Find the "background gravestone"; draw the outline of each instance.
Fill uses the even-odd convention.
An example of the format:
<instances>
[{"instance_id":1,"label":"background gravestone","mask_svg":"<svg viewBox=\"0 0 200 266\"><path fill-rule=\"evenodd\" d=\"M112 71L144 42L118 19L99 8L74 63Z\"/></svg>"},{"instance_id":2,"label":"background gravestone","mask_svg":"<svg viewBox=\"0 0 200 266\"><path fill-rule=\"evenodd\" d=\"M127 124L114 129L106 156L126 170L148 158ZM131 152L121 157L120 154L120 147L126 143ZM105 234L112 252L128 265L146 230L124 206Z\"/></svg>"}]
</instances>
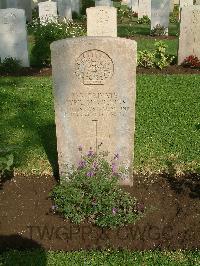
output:
<instances>
[{"instance_id":1,"label":"background gravestone","mask_svg":"<svg viewBox=\"0 0 200 266\"><path fill-rule=\"evenodd\" d=\"M57 21L57 4L56 2L46 1L44 2L42 2L38 3L39 11L39 17L41 22L52 21Z\"/></svg>"},{"instance_id":2,"label":"background gravestone","mask_svg":"<svg viewBox=\"0 0 200 266\"><path fill-rule=\"evenodd\" d=\"M151 0L139 0L138 13L138 18L142 18L144 16L148 16L151 20Z\"/></svg>"},{"instance_id":3,"label":"background gravestone","mask_svg":"<svg viewBox=\"0 0 200 266\"><path fill-rule=\"evenodd\" d=\"M138 13L138 0L132 0L131 5L132 11Z\"/></svg>"},{"instance_id":4,"label":"background gravestone","mask_svg":"<svg viewBox=\"0 0 200 266\"><path fill-rule=\"evenodd\" d=\"M23 67L28 67L29 65L28 53L27 44L27 39L26 24L25 11L21 9L1 9L0 12L0 57L3 61L6 57L10 57L15 58L21 61Z\"/></svg>"},{"instance_id":5,"label":"background gravestone","mask_svg":"<svg viewBox=\"0 0 200 266\"><path fill-rule=\"evenodd\" d=\"M110 0L96 0L95 2L95 6L113 6L113 2Z\"/></svg>"},{"instance_id":6,"label":"background gravestone","mask_svg":"<svg viewBox=\"0 0 200 266\"><path fill-rule=\"evenodd\" d=\"M71 19L72 19L72 7L71 0L57 0L58 8L58 12L59 16L64 18Z\"/></svg>"},{"instance_id":7,"label":"background gravestone","mask_svg":"<svg viewBox=\"0 0 200 266\"><path fill-rule=\"evenodd\" d=\"M90 36L104 36L117 37L117 9L113 7L101 6L97 6L99 7L93 7L86 9L87 19L87 35Z\"/></svg>"},{"instance_id":8,"label":"background gravestone","mask_svg":"<svg viewBox=\"0 0 200 266\"><path fill-rule=\"evenodd\" d=\"M122 5L126 5L131 8L131 6L132 0L122 0L121 4L122 2Z\"/></svg>"},{"instance_id":9,"label":"background gravestone","mask_svg":"<svg viewBox=\"0 0 200 266\"><path fill-rule=\"evenodd\" d=\"M196 5L200 5L200 0L196 0Z\"/></svg>"},{"instance_id":10,"label":"background gravestone","mask_svg":"<svg viewBox=\"0 0 200 266\"><path fill-rule=\"evenodd\" d=\"M24 9L25 11L26 19L27 21L31 21L32 19L32 13L31 0L1 0L0 1L2 1L3 5L2 9L3 8L13 8Z\"/></svg>"},{"instance_id":11,"label":"background gravestone","mask_svg":"<svg viewBox=\"0 0 200 266\"><path fill-rule=\"evenodd\" d=\"M80 155L78 151L78 146L82 144L84 153L91 148L98 153L102 151L108 151L110 160L115 154L119 154L120 161L129 171L129 176L128 174L121 183L128 185L132 185L132 163L133 163L135 111L136 77L136 65L137 45L135 41L120 38L102 37L83 37L62 40L55 42L51 45L53 77L54 83L54 93L56 124L57 144L60 176L65 178L72 165L76 165L80 159Z\"/></svg>"},{"instance_id":12,"label":"background gravestone","mask_svg":"<svg viewBox=\"0 0 200 266\"><path fill-rule=\"evenodd\" d=\"M170 0L170 12L173 12L174 8L174 0Z\"/></svg>"},{"instance_id":13,"label":"background gravestone","mask_svg":"<svg viewBox=\"0 0 200 266\"><path fill-rule=\"evenodd\" d=\"M196 5L192 6L184 7L182 8L181 17L180 32L179 41L178 62L179 65L183 62L185 58L191 55L197 56L200 60L200 6Z\"/></svg>"},{"instance_id":14,"label":"background gravestone","mask_svg":"<svg viewBox=\"0 0 200 266\"><path fill-rule=\"evenodd\" d=\"M168 33L169 18L170 8L170 0L152 0L151 3L151 30L155 27L157 26L155 25L160 25L166 29L165 32L166 36Z\"/></svg>"},{"instance_id":15,"label":"background gravestone","mask_svg":"<svg viewBox=\"0 0 200 266\"><path fill-rule=\"evenodd\" d=\"M72 12L77 12L75 13L80 14L80 7L81 9L80 5L80 3L81 5L80 0L72 0L71 3Z\"/></svg>"}]
</instances>

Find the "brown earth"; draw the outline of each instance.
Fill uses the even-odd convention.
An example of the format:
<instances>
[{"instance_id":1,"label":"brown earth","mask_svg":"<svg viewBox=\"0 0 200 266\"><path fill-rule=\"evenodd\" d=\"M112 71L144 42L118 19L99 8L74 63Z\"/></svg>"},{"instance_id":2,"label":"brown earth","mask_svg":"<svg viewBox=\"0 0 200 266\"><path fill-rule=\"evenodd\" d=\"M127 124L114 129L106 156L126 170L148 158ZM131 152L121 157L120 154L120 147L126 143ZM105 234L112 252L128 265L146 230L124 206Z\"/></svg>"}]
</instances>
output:
<instances>
[{"instance_id":1,"label":"brown earth","mask_svg":"<svg viewBox=\"0 0 200 266\"><path fill-rule=\"evenodd\" d=\"M53 213L52 208L52 202L49 197L49 193L56 183L55 178L50 176L17 176L10 179L1 184L0 191L0 251L9 248L21 249L30 248L41 247L47 250L63 250L67 251L85 249L97 249L112 248L136 250L152 250L156 249L161 250L189 249L200 248L200 175L187 174L178 178L166 174L144 176L140 175L134 176L134 185L130 188L126 188L138 201L144 204L146 209L144 216L134 225L130 225L113 230L102 230L88 223L84 223L79 226L70 223L57 214Z\"/></svg>"},{"instance_id":2,"label":"brown earth","mask_svg":"<svg viewBox=\"0 0 200 266\"><path fill-rule=\"evenodd\" d=\"M164 75L183 74L200 74L200 69L188 68L180 66L174 65L170 65L172 66L167 67L162 70L154 68L147 68L137 67L137 74L149 74ZM0 72L0 77L12 76L16 77L27 76L34 76L38 77L45 76L51 76L52 74L52 69L50 68L44 67L46 68L39 68L31 67L29 68L23 68L19 71L13 74Z\"/></svg>"}]
</instances>

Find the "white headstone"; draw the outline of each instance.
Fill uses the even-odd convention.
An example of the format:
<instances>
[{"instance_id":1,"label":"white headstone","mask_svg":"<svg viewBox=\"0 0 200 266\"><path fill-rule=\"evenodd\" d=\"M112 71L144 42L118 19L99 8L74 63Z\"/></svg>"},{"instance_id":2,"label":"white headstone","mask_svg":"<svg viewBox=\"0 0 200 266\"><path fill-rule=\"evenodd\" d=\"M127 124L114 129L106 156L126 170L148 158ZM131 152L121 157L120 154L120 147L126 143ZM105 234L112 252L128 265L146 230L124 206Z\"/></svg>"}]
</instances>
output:
<instances>
[{"instance_id":1,"label":"white headstone","mask_svg":"<svg viewBox=\"0 0 200 266\"><path fill-rule=\"evenodd\" d=\"M25 13L27 21L31 21L32 19L32 15L31 0L0 0L5 2L4 6L6 7L4 8L15 8L24 9L25 11Z\"/></svg>"},{"instance_id":2,"label":"white headstone","mask_svg":"<svg viewBox=\"0 0 200 266\"><path fill-rule=\"evenodd\" d=\"M151 0L139 0L138 14L138 18L142 18L144 16L148 16L151 20Z\"/></svg>"},{"instance_id":3,"label":"white headstone","mask_svg":"<svg viewBox=\"0 0 200 266\"><path fill-rule=\"evenodd\" d=\"M87 16L87 36L104 36L117 37L117 9L113 7L103 6L96 6L98 7L93 7L89 8L86 10Z\"/></svg>"},{"instance_id":4,"label":"white headstone","mask_svg":"<svg viewBox=\"0 0 200 266\"><path fill-rule=\"evenodd\" d=\"M179 41L178 62L179 65L183 62L185 58L191 55L196 56L200 59L200 6L196 5L192 6L184 7L182 9L181 15L180 34Z\"/></svg>"},{"instance_id":5,"label":"white headstone","mask_svg":"<svg viewBox=\"0 0 200 266\"><path fill-rule=\"evenodd\" d=\"M95 0L95 6L113 6L113 4L111 0Z\"/></svg>"},{"instance_id":6,"label":"white headstone","mask_svg":"<svg viewBox=\"0 0 200 266\"><path fill-rule=\"evenodd\" d=\"M168 33L169 18L170 8L170 0L152 0L151 5L151 29L155 28L158 24L166 29L165 32L166 36Z\"/></svg>"},{"instance_id":7,"label":"white headstone","mask_svg":"<svg viewBox=\"0 0 200 266\"><path fill-rule=\"evenodd\" d=\"M126 5L131 8L132 0L122 0L122 4L125 5Z\"/></svg>"},{"instance_id":8,"label":"white headstone","mask_svg":"<svg viewBox=\"0 0 200 266\"><path fill-rule=\"evenodd\" d=\"M196 5L200 5L200 0L196 0Z\"/></svg>"},{"instance_id":9,"label":"white headstone","mask_svg":"<svg viewBox=\"0 0 200 266\"><path fill-rule=\"evenodd\" d=\"M1 9L0 12L0 57L3 61L6 57L10 57L15 58L21 61L22 66L27 67L29 66L28 52L27 43L27 37L26 24L25 11L21 9Z\"/></svg>"},{"instance_id":10,"label":"white headstone","mask_svg":"<svg viewBox=\"0 0 200 266\"><path fill-rule=\"evenodd\" d=\"M58 8L58 12L60 17L66 18L68 19L72 19L72 7L71 0L57 0Z\"/></svg>"},{"instance_id":11,"label":"white headstone","mask_svg":"<svg viewBox=\"0 0 200 266\"><path fill-rule=\"evenodd\" d=\"M71 3L72 8L71 6L72 10L72 12L77 12L75 13L80 14L80 7L81 9L80 4L80 0L72 0Z\"/></svg>"},{"instance_id":12,"label":"white headstone","mask_svg":"<svg viewBox=\"0 0 200 266\"><path fill-rule=\"evenodd\" d=\"M193 5L193 0L180 0L179 4L180 2L180 8L187 6L189 6Z\"/></svg>"},{"instance_id":13,"label":"white headstone","mask_svg":"<svg viewBox=\"0 0 200 266\"><path fill-rule=\"evenodd\" d=\"M192 6L193 4L193 0L180 0L179 5L179 21L181 18L181 12L182 8L188 6Z\"/></svg>"},{"instance_id":14,"label":"white headstone","mask_svg":"<svg viewBox=\"0 0 200 266\"><path fill-rule=\"evenodd\" d=\"M72 38L58 41L51 44L52 63L54 86L54 99L56 123L57 144L60 176L67 177L72 165L77 165L80 158L78 151L78 146L82 144L84 153L90 149L97 153L106 151L109 152L109 161L115 154L119 154L119 161L130 171L126 178L121 182L126 185L132 185L132 173L135 114L136 74L136 67L137 45L135 41L120 38L100 37L85 37L83 38Z\"/></svg>"},{"instance_id":15,"label":"white headstone","mask_svg":"<svg viewBox=\"0 0 200 266\"><path fill-rule=\"evenodd\" d=\"M44 22L51 21L56 21L57 19L57 4L56 2L46 1L45 2L41 2L38 4L39 10L39 15L40 21L46 23Z\"/></svg>"},{"instance_id":16,"label":"white headstone","mask_svg":"<svg viewBox=\"0 0 200 266\"><path fill-rule=\"evenodd\" d=\"M132 0L131 3L131 7L133 12L138 13L138 0Z\"/></svg>"}]
</instances>

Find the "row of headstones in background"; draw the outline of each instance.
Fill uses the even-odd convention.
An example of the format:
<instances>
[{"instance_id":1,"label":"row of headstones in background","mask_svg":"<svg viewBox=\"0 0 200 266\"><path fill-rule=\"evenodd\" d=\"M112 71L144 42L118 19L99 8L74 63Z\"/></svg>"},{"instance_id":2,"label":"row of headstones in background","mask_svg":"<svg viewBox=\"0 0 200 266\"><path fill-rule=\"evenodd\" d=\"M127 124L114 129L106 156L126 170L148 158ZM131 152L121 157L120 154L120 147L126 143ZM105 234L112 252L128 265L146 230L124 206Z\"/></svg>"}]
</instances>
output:
<instances>
[{"instance_id":1,"label":"row of headstones in background","mask_svg":"<svg viewBox=\"0 0 200 266\"><path fill-rule=\"evenodd\" d=\"M28 54L27 39L26 22L25 11L22 9L12 9L8 8L10 9L0 9L0 57L3 61L6 57L10 57L15 58L21 61L22 66L27 67L29 66L29 59Z\"/></svg>"},{"instance_id":2,"label":"row of headstones in background","mask_svg":"<svg viewBox=\"0 0 200 266\"><path fill-rule=\"evenodd\" d=\"M54 1L56 0L49 1L44 1L40 0L38 4L40 8L40 12L43 16L45 14L49 14L55 17L55 5L57 1L56 14L57 17L57 9L60 16L63 17L70 19L72 18L72 12L80 13L80 0L60 0ZM32 20L32 0L0 0L0 9L11 8L16 8L23 9L25 10L26 18L27 22Z\"/></svg>"},{"instance_id":3,"label":"row of headstones in background","mask_svg":"<svg viewBox=\"0 0 200 266\"><path fill-rule=\"evenodd\" d=\"M55 21L57 17L57 13L61 17L69 19L72 19L72 1L70 0L58 0L56 1L50 1L40 2L38 3L39 11L39 15L40 21L45 22L46 20L50 21L51 20ZM79 0L77 1L75 0L77 4L79 1ZM74 1L73 3L75 3ZM78 5L77 6L78 8Z\"/></svg>"}]
</instances>

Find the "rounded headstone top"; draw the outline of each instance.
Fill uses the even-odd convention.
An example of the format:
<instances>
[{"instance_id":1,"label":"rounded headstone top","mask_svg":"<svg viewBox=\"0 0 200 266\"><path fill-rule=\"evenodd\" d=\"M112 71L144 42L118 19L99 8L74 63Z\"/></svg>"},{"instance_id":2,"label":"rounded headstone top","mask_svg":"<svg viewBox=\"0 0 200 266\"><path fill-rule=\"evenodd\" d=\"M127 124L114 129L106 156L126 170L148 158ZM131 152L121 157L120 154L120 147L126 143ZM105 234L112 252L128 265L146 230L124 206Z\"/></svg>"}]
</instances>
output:
<instances>
[{"instance_id":1,"label":"rounded headstone top","mask_svg":"<svg viewBox=\"0 0 200 266\"><path fill-rule=\"evenodd\" d=\"M92 36L88 37L84 37L68 38L61 40L56 41L50 44L52 45L50 45L51 51L52 51L64 48L68 46L78 45L77 44L79 43L81 44L85 43L90 44L91 41L91 45L94 44L98 45L98 42L101 42L101 45L103 42L108 43L115 43L123 46L129 48L133 49L137 49L137 43L136 41L124 38L116 37L111 37ZM114 45L113 48L114 50Z\"/></svg>"},{"instance_id":2,"label":"rounded headstone top","mask_svg":"<svg viewBox=\"0 0 200 266\"><path fill-rule=\"evenodd\" d=\"M14 13L18 15L23 15L24 14L25 16L25 10L24 9L12 8L7 8L5 9L0 9L0 11L3 15L4 14Z\"/></svg>"}]
</instances>

